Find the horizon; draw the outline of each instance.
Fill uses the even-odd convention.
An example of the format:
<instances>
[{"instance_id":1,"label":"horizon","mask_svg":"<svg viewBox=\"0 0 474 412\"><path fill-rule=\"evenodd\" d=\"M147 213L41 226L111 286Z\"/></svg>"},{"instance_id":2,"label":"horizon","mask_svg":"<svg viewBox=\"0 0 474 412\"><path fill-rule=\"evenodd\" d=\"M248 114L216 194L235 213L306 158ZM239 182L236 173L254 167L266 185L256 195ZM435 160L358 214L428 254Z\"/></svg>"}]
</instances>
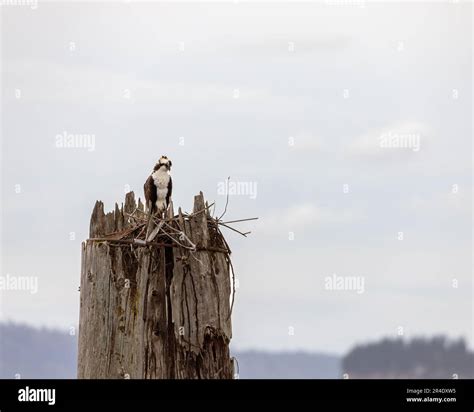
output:
<instances>
[{"instance_id":1,"label":"horizon","mask_svg":"<svg viewBox=\"0 0 474 412\"><path fill-rule=\"evenodd\" d=\"M303 349L293 348L289 350L276 350L254 347L256 348L241 348L235 347L232 343L230 344L231 352L250 352L270 354L302 354L319 355L342 358L352 351L354 348L379 343L386 340L394 341L399 340L404 342L405 344L410 343L414 340L420 339L428 341L438 337L445 338L447 343L453 343L461 340L466 344L466 348L474 353L474 348L470 347L467 340L462 336L450 336L443 334L429 336L423 335L416 335L410 338L408 338L401 336L396 337L390 336L381 336L368 341L361 342L357 342L347 351L343 353L339 353L327 351L316 351L308 349ZM41 325L34 325L27 323L19 323L9 320L2 320L0 323L0 327L7 326L26 327L38 332L44 331L63 334L77 337L79 326L76 326L76 331L74 335L70 335L70 330L64 330L60 328Z\"/></svg>"}]
</instances>

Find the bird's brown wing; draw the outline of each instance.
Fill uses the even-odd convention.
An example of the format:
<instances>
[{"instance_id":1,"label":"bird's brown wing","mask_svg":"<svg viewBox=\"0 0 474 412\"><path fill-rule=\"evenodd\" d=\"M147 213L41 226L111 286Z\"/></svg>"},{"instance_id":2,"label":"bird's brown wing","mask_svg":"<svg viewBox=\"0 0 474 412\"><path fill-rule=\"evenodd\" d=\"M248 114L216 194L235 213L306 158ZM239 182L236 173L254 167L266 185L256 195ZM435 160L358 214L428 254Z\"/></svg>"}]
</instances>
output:
<instances>
[{"instance_id":1,"label":"bird's brown wing","mask_svg":"<svg viewBox=\"0 0 474 412\"><path fill-rule=\"evenodd\" d=\"M155 207L157 199L157 191L154 182L153 177L150 175L144 185L144 192L146 203L147 210L150 206L150 201L151 203L151 210L152 212Z\"/></svg>"},{"instance_id":2,"label":"bird's brown wing","mask_svg":"<svg viewBox=\"0 0 474 412\"><path fill-rule=\"evenodd\" d=\"M169 205L171 199L172 191L172 180L171 176L170 176L168 184L168 188L166 199L166 205Z\"/></svg>"}]
</instances>

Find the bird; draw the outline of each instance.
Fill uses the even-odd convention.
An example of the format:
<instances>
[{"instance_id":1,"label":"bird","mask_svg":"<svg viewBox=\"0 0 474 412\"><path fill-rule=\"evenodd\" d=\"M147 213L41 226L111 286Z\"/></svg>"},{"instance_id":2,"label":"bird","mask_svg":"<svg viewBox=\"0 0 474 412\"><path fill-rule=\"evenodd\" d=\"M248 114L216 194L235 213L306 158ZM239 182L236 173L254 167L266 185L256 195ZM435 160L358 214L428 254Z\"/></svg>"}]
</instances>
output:
<instances>
[{"instance_id":1,"label":"bird","mask_svg":"<svg viewBox=\"0 0 474 412\"><path fill-rule=\"evenodd\" d=\"M172 162L163 154L155 165L152 172L144 184L144 191L146 203L146 206L151 214L157 213L161 215L166 211L170 202L172 191L172 179L170 173Z\"/></svg>"}]
</instances>

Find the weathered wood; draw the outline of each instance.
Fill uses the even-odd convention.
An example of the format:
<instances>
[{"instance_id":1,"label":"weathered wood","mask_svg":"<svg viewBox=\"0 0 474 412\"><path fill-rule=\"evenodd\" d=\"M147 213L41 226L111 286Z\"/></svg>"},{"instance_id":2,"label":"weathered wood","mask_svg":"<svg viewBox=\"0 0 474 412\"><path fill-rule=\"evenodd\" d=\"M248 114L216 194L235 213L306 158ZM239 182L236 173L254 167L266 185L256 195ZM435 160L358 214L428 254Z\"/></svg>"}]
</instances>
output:
<instances>
[{"instance_id":1,"label":"weathered wood","mask_svg":"<svg viewBox=\"0 0 474 412\"><path fill-rule=\"evenodd\" d=\"M230 305L231 282L229 270L228 257L225 253L202 249L226 250L224 245L214 240L214 228L208 224L204 198L201 192L194 200L194 211L205 211L184 219L180 209L176 220L177 230L181 230L198 248L194 251L184 247L139 246L108 241L87 241L83 243L82 253L78 370L78 378L213 378L230 379L233 375L232 362L229 355L229 344L231 336ZM103 238L114 232L128 233L133 223L127 218L137 207L134 196L132 192L126 195L125 204L119 209L117 205L114 211L105 215L103 202L97 202L92 213L90 228L90 238ZM171 205L167 218L174 217ZM139 200L138 208L143 210L143 205Z\"/></svg>"}]
</instances>

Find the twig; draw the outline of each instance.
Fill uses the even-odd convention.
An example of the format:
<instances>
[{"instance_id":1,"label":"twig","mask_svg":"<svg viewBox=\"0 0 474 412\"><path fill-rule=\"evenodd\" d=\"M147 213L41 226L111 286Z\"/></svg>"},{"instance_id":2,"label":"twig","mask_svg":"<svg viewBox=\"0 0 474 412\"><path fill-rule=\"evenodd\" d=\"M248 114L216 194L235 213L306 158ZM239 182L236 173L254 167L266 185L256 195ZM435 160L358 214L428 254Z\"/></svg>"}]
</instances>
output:
<instances>
[{"instance_id":1,"label":"twig","mask_svg":"<svg viewBox=\"0 0 474 412\"><path fill-rule=\"evenodd\" d=\"M232 263L232 262L229 256L227 256L227 260L231 269L232 277L232 281L233 285L232 290L232 299L231 306L229 314L227 318L227 320L231 317L233 309L235 298L235 276L234 269Z\"/></svg>"},{"instance_id":2,"label":"twig","mask_svg":"<svg viewBox=\"0 0 474 412\"><path fill-rule=\"evenodd\" d=\"M191 250L196 250L196 245L193 243L181 232L185 237L191 245L190 247L182 244L163 229L162 230L164 234L165 234L178 245L186 249ZM180 235L180 239L181 241L181 237Z\"/></svg>"},{"instance_id":3,"label":"twig","mask_svg":"<svg viewBox=\"0 0 474 412\"><path fill-rule=\"evenodd\" d=\"M245 233L238 230L221 222L219 222L219 225L223 226L227 228L240 234L245 237L248 236L246 235L252 233L250 232L245 232Z\"/></svg>"},{"instance_id":4,"label":"twig","mask_svg":"<svg viewBox=\"0 0 474 412\"><path fill-rule=\"evenodd\" d=\"M220 224L225 223L223 224L235 223L247 221L257 220L260 218L256 217L253 217L255 218L249 218L236 220L223 222L219 222Z\"/></svg>"},{"instance_id":5,"label":"twig","mask_svg":"<svg viewBox=\"0 0 474 412\"><path fill-rule=\"evenodd\" d=\"M153 241L154 239L158 234L160 230L165 223L166 222L162 221L161 222L157 224L157 225L153 230L147 237L146 240L149 241Z\"/></svg>"},{"instance_id":6,"label":"twig","mask_svg":"<svg viewBox=\"0 0 474 412\"><path fill-rule=\"evenodd\" d=\"M152 213L149 213L148 216L147 222L147 226L145 238L146 240L148 237L151 229L151 225L150 224L153 218L153 217ZM150 200L148 203L149 210L152 210L152 204Z\"/></svg>"},{"instance_id":7,"label":"twig","mask_svg":"<svg viewBox=\"0 0 474 412\"><path fill-rule=\"evenodd\" d=\"M219 220L223 219L222 218L225 214L226 213L229 199L229 189L228 184L230 181L230 175L227 179L227 191L226 202L224 210L222 214L218 219Z\"/></svg>"},{"instance_id":8,"label":"twig","mask_svg":"<svg viewBox=\"0 0 474 412\"><path fill-rule=\"evenodd\" d=\"M140 246L153 246L169 248L175 248L182 247L184 246L172 243L156 242L147 242L146 240L138 239L124 239L116 240L118 239L100 238L91 238L86 241L99 242L104 242L122 244L126 244ZM209 246L205 247L196 247L195 251L205 250L227 254L228 254L228 250L218 247ZM184 247L188 249L192 251L189 247Z\"/></svg>"},{"instance_id":9,"label":"twig","mask_svg":"<svg viewBox=\"0 0 474 412\"><path fill-rule=\"evenodd\" d=\"M207 210L213 206L214 206L215 202L214 202L207 206L206 206L202 209L195 212L190 212L192 213L185 212L183 213L183 217L191 217L206 211ZM173 219L174 221L174 218Z\"/></svg>"},{"instance_id":10,"label":"twig","mask_svg":"<svg viewBox=\"0 0 474 412\"><path fill-rule=\"evenodd\" d=\"M217 225L217 230L225 246L228 251L229 256L231 254L231 250L228 244L219 227Z\"/></svg>"}]
</instances>

